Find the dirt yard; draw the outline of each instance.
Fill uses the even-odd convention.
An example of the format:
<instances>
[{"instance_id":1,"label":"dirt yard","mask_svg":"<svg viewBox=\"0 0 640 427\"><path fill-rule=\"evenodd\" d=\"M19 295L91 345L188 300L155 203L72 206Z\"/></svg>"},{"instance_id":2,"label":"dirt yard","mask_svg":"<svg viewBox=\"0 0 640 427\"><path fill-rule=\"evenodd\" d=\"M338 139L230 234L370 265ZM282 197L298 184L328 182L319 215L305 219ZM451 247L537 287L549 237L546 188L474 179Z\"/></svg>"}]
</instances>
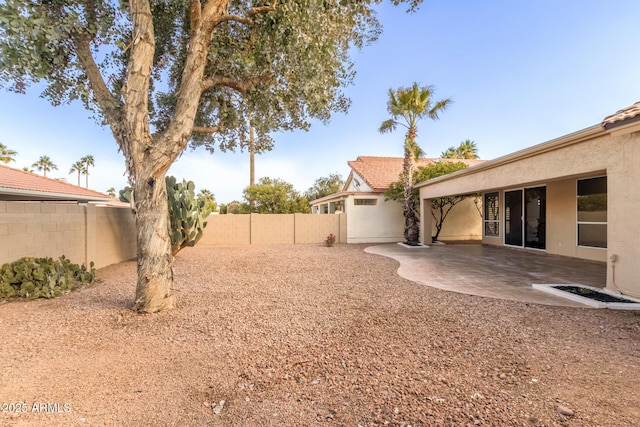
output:
<instances>
[{"instance_id":1,"label":"dirt yard","mask_svg":"<svg viewBox=\"0 0 640 427\"><path fill-rule=\"evenodd\" d=\"M560 308L481 298L433 289L399 278L396 261L364 253L363 246L288 245L284 246L201 247L181 251L174 267L179 309L156 315L137 315L130 310L135 289L135 262L127 262L99 270L100 283L52 301L13 302L0 305L0 319L2 378L0 384L0 425L21 426L299 426L322 425L351 426L640 426L640 313L605 310Z\"/></svg>"}]
</instances>

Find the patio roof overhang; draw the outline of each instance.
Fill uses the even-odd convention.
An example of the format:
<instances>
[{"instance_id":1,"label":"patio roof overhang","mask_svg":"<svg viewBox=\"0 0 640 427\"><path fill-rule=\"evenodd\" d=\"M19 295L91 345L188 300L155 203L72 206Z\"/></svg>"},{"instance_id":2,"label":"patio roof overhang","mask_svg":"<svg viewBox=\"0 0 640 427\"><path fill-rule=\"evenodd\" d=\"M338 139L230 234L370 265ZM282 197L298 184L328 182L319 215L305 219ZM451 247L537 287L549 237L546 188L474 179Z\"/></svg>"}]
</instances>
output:
<instances>
[{"instance_id":1,"label":"patio roof overhang","mask_svg":"<svg viewBox=\"0 0 640 427\"><path fill-rule=\"evenodd\" d=\"M499 189L547 182L569 176L578 176L588 173L595 173L592 166L584 166L578 161L555 168L551 167L526 169L525 162L536 157L543 159L549 158L548 153L565 149L606 135L610 133L598 124L580 131L563 136L483 163L466 169L416 184L415 188L419 188L422 199L426 199L491 191Z\"/></svg>"}]
</instances>

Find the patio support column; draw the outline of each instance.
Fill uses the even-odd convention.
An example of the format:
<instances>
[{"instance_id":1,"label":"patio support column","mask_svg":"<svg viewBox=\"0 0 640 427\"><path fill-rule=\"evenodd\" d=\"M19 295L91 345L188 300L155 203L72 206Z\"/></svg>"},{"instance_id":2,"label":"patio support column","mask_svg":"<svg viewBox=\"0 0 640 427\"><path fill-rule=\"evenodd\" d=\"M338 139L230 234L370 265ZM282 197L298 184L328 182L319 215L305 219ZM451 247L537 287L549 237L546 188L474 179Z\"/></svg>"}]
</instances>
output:
<instances>
[{"instance_id":1,"label":"patio support column","mask_svg":"<svg viewBox=\"0 0 640 427\"><path fill-rule=\"evenodd\" d=\"M432 243L432 226L431 203L431 199L420 199L420 240L422 244L429 245Z\"/></svg>"}]
</instances>

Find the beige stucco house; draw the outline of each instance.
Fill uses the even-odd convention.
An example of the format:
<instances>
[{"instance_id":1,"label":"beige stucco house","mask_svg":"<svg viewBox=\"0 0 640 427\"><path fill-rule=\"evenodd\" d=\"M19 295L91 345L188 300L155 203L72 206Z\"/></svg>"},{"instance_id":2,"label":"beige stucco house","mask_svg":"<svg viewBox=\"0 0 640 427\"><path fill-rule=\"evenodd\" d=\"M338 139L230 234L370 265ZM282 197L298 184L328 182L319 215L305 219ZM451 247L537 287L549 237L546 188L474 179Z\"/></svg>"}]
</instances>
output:
<instances>
[{"instance_id":1,"label":"beige stucco house","mask_svg":"<svg viewBox=\"0 0 640 427\"><path fill-rule=\"evenodd\" d=\"M384 193L392 183L398 180L402 170L403 158L389 157L359 156L356 160L347 162L351 171L341 192L311 201L311 212L315 214L324 214L347 213L347 243L374 243L397 242L404 240L404 218L401 204L393 200L386 201ZM440 240L467 240L480 239L481 233L480 216L473 200L469 199L455 206L447 218L440 236ZM436 161L448 161L441 159L417 159L417 166L426 166ZM474 165L483 162L480 160L461 160L470 165ZM477 221L470 220L475 216Z\"/></svg>"},{"instance_id":2,"label":"beige stucco house","mask_svg":"<svg viewBox=\"0 0 640 427\"><path fill-rule=\"evenodd\" d=\"M417 184L420 192L422 230L431 228L431 217L428 210L432 198L476 192L483 193L484 215L482 221L482 244L531 250L607 263L607 289L634 297L640 297L640 125L640 102L607 117L600 124L481 164L455 173ZM421 231L422 242L430 241L429 234Z\"/></svg>"}]
</instances>

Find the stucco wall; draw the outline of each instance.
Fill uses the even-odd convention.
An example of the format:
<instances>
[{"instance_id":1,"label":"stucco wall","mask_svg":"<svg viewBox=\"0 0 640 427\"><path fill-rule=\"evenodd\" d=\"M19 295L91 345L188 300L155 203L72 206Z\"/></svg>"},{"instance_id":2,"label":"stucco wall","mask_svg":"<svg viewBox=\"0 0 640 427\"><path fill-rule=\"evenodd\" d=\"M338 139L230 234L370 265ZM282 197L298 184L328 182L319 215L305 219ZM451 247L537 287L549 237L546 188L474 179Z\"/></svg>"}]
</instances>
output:
<instances>
[{"instance_id":1,"label":"stucco wall","mask_svg":"<svg viewBox=\"0 0 640 427\"><path fill-rule=\"evenodd\" d=\"M619 150L622 161L608 171L607 177L608 193L608 244L607 255L608 259L615 255L616 262L609 261L607 279L607 287L640 298L640 168L640 131L630 135L625 135L616 138L615 150Z\"/></svg>"},{"instance_id":2,"label":"stucco wall","mask_svg":"<svg viewBox=\"0 0 640 427\"><path fill-rule=\"evenodd\" d=\"M348 243L384 243L399 242L404 240L404 217L401 203L391 200L385 201L383 195L372 194L347 197L345 201L346 210L348 214L347 229ZM440 241L473 240L479 240L481 236L481 218L474 204L472 199L466 199L452 209L445 221L439 237ZM355 205L354 200L358 198L373 198L377 200L376 206L362 205ZM431 220L432 236L436 233L435 222Z\"/></svg>"},{"instance_id":3,"label":"stucco wall","mask_svg":"<svg viewBox=\"0 0 640 427\"><path fill-rule=\"evenodd\" d=\"M468 197L453 207L447 216L443 224L438 240L443 241L480 240L482 237L482 218L474 202L474 197ZM435 236L436 230L435 220L432 220L432 236ZM481 210L482 205L479 199L478 206ZM437 218L441 217L439 212L435 212Z\"/></svg>"},{"instance_id":4,"label":"stucco wall","mask_svg":"<svg viewBox=\"0 0 640 427\"><path fill-rule=\"evenodd\" d=\"M349 197L345 200L345 210L348 216L347 227L347 243L373 243L396 242L404 240L404 219L401 204L395 201L385 201L383 195L370 194L372 195ZM355 205L355 199L376 199L376 205Z\"/></svg>"}]
</instances>

